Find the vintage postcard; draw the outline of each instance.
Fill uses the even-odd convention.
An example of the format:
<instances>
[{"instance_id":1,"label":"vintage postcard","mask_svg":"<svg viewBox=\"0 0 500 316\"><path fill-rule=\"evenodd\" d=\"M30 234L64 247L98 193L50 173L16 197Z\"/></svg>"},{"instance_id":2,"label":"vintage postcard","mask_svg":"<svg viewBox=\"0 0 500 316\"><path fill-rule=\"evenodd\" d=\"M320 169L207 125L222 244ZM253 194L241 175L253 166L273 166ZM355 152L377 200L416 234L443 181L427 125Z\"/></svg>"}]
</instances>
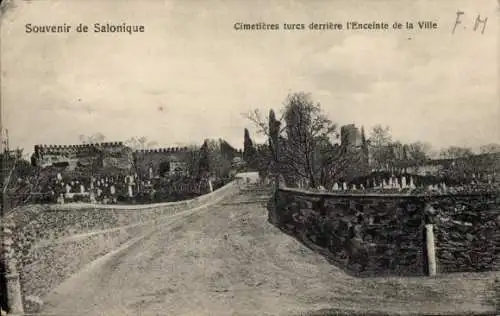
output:
<instances>
[{"instance_id":1,"label":"vintage postcard","mask_svg":"<svg viewBox=\"0 0 500 316\"><path fill-rule=\"evenodd\" d=\"M279 0L275 1L169 0L5 0L1 2L1 188L0 315L184 316L337 315L500 315L500 167L499 30L500 2L493 0L376 0Z\"/></svg>"}]
</instances>

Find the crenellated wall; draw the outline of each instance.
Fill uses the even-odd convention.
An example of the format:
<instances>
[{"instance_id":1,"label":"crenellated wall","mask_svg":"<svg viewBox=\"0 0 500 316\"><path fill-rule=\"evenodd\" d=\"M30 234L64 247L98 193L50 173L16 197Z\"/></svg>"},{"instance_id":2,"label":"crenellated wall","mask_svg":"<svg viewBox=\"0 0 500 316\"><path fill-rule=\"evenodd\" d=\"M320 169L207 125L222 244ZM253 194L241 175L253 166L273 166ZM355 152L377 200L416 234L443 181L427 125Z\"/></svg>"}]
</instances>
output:
<instances>
[{"instance_id":1,"label":"crenellated wall","mask_svg":"<svg viewBox=\"0 0 500 316\"><path fill-rule=\"evenodd\" d=\"M500 270L500 201L498 193L447 195L369 194L342 194L309 192L281 187L269 210L269 221L289 234L321 253L333 263L343 268L350 273L361 276L376 275L425 275L427 271L427 259L425 243L424 223L434 222L435 242L438 272L463 272ZM436 210L435 216L430 216L426 211L430 205Z\"/></svg>"},{"instance_id":2,"label":"crenellated wall","mask_svg":"<svg viewBox=\"0 0 500 316\"><path fill-rule=\"evenodd\" d=\"M17 260L17 269L20 273L21 286L23 297L33 296L42 298L59 284L97 258L137 238L141 238L155 231L174 216L194 211L217 202L239 191L239 187L236 182L232 182L227 185L213 192L191 200L177 202L138 206L95 205L87 204L50 205L46 206L34 205L23 207L10 214L6 220L14 227L11 231L13 252L12 259Z\"/></svg>"},{"instance_id":3,"label":"crenellated wall","mask_svg":"<svg viewBox=\"0 0 500 316\"><path fill-rule=\"evenodd\" d=\"M42 154L58 154L62 155L67 154L78 153L80 152L85 153L89 152L93 149L110 149L121 148L125 147L123 142L104 142L102 143L83 144L69 145L51 145L43 144L35 145L35 153L38 149Z\"/></svg>"},{"instance_id":4,"label":"crenellated wall","mask_svg":"<svg viewBox=\"0 0 500 316\"><path fill-rule=\"evenodd\" d=\"M137 170L143 174L148 176L150 168L153 175L156 176L160 174L162 170L162 164L168 164L168 171L173 171L179 165L182 169L182 165L190 160L196 152L192 149L187 147L172 147L168 148L150 149L134 151L134 159L136 163Z\"/></svg>"}]
</instances>

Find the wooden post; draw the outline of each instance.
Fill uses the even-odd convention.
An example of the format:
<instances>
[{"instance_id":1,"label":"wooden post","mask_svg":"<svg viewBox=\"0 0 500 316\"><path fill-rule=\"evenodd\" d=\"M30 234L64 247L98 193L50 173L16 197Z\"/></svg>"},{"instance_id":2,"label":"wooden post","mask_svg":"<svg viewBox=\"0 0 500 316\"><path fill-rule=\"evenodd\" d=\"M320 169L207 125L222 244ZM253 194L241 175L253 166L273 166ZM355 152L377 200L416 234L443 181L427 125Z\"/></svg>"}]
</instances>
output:
<instances>
[{"instance_id":1,"label":"wooden post","mask_svg":"<svg viewBox=\"0 0 500 316\"><path fill-rule=\"evenodd\" d=\"M13 240L12 235L14 227L14 223L6 223L3 225L4 243L4 254L6 270L6 275L5 275L7 291L7 302L10 315L11 314L23 314L24 312L19 274L17 270L17 262L14 255L14 249L12 248Z\"/></svg>"},{"instance_id":2,"label":"wooden post","mask_svg":"<svg viewBox=\"0 0 500 316\"><path fill-rule=\"evenodd\" d=\"M425 225L426 231L426 246L428 262L428 275L431 276L435 276L436 274L437 269L436 260L435 250L434 231L434 225L432 224L427 224Z\"/></svg>"}]
</instances>

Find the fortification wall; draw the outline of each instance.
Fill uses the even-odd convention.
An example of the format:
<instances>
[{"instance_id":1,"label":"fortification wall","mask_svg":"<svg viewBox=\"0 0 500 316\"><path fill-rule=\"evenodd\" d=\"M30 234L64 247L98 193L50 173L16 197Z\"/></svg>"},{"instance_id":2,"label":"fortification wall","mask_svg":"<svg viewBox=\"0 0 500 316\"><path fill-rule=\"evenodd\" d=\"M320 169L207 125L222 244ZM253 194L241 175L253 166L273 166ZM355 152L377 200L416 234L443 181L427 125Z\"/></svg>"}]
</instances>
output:
<instances>
[{"instance_id":1,"label":"fortification wall","mask_svg":"<svg viewBox=\"0 0 500 316\"><path fill-rule=\"evenodd\" d=\"M82 152L91 152L91 150L99 149L103 150L111 150L123 148L126 148L122 142L106 142L102 143L83 144L67 145L51 145L43 144L35 145L35 152L40 151L40 153L45 154L61 155Z\"/></svg>"},{"instance_id":2,"label":"fortification wall","mask_svg":"<svg viewBox=\"0 0 500 316\"><path fill-rule=\"evenodd\" d=\"M472 194L432 196L393 194L349 194L315 193L293 189L281 188L269 211L269 221L286 232L324 255L335 264L356 275L426 275L427 259L425 245L424 224L430 221L425 212L426 206L431 205L437 210L436 216L431 219L435 224L435 242L438 272L461 272L494 271L500 270L499 248L500 244L500 200L498 194Z\"/></svg>"},{"instance_id":3,"label":"fortification wall","mask_svg":"<svg viewBox=\"0 0 500 316\"><path fill-rule=\"evenodd\" d=\"M134 157L138 168L141 172L145 173L149 173L149 168L152 168L153 174L158 175L160 171L160 165L165 162L169 163L173 161L186 162L190 159L190 155L194 154L193 150L187 147L171 147L169 148L150 149L144 150L139 150L134 152Z\"/></svg>"},{"instance_id":4,"label":"fortification wall","mask_svg":"<svg viewBox=\"0 0 500 316\"><path fill-rule=\"evenodd\" d=\"M12 235L14 252L13 256L17 261L17 267L20 274L23 297L32 296L43 297L63 281L92 261L131 240L154 232L160 224L178 215L196 211L206 206L210 205L239 191L239 187L235 181L215 191L192 200L143 206L124 206L108 205L76 204L42 206L38 205L30 206L19 209L9 215L7 221L14 224Z\"/></svg>"}]
</instances>

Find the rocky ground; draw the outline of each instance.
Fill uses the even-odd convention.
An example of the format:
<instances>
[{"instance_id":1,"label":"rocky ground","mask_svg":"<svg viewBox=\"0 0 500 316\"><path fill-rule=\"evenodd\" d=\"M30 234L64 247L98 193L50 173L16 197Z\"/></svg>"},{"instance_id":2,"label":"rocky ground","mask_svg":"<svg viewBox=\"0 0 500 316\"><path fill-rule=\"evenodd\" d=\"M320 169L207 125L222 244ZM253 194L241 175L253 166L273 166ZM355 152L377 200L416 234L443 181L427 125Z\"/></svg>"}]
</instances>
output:
<instances>
[{"instance_id":1,"label":"rocky ground","mask_svg":"<svg viewBox=\"0 0 500 316\"><path fill-rule=\"evenodd\" d=\"M330 264L322 257L268 223L265 205L256 194L241 194L204 211L172 220L125 250L116 252L100 259L65 282L44 298L44 314L73 315L173 315L292 315L331 309L347 312L373 311L390 314L412 314L416 313L455 314L469 311L480 312L492 312L495 308L495 293L492 286L497 273L448 275L434 278L372 278L358 279L348 276L341 270Z\"/></svg>"}]
</instances>

